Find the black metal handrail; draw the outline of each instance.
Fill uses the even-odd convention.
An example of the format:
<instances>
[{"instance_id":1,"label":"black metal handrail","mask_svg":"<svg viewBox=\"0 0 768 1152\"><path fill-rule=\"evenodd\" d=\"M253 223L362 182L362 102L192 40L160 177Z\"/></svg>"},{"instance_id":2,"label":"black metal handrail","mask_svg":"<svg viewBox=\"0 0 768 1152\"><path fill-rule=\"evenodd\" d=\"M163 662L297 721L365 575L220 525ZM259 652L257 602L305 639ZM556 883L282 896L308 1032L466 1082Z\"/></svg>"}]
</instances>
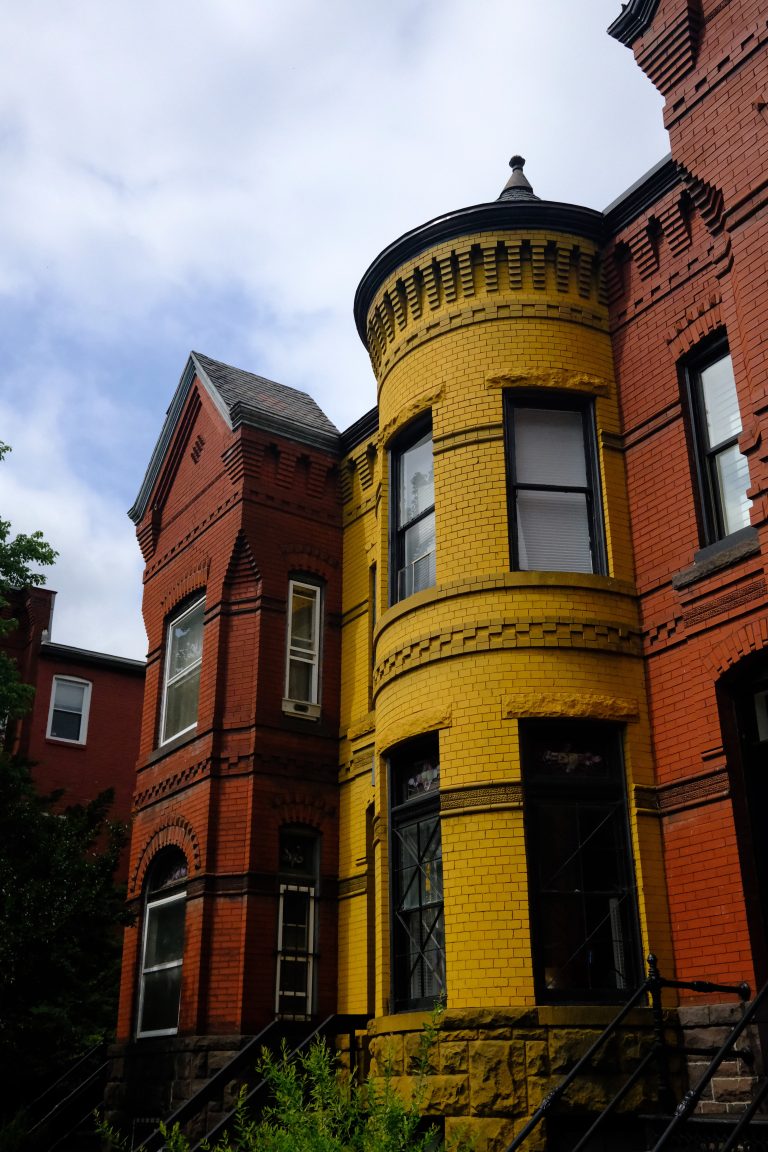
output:
<instances>
[{"instance_id":1,"label":"black metal handrail","mask_svg":"<svg viewBox=\"0 0 768 1152\"><path fill-rule=\"evenodd\" d=\"M242 1078L243 1074L257 1067L263 1048L276 1053L285 1040L291 1054L301 1050L319 1035L337 1034L366 1027L368 1017L331 1015L319 1024L303 1025L278 1019L273 1020L237 1052L192 1096L182 1103L164 1122L164 1128L170 1132L175 1125L183 1126L196 1117L210 1101L222 1094L228 1084ZM166 1140L158 1127L140 1145L136 1152L161 1152ZM224 1118L206 1138L210 1139L235 1118L233 1113ZM255 1093L255 1089L248 1094L249 1098Z\"/></svg>"},{"instance_id":2,"label":"black metal handrail","mask_svg":"<svg viewBox=\"0 0 768 1152\"><path fill-rule=\"evenodd\" d=\"M696 1085L688 1090L677 1107L673 1118L651 1152L660 1152L667 1147L677 1131L691 1116L703 1093L727 1055L732 1051L737 1040L755 1018L758 1011L768 998L768 982L763 987L738 1021L712 1059ZM739 1136L751 1119L768 1092L768 1086L763 1085L759 1093L735 1128L728 1141L720 1152L733 1148ZM747 1000L750 994L749 985L739 985L741 1000ZM728 990L718 985L715 990Z\"/></svg>"},{"instance_id":3,"label":"black metal handrail","mask_svg":"<svg viewBox=\"0 0 768 1152\"><path fill-rule=\"evenodd\" d=\"M109 1067L106 1043L96 1045L75 1062L71 1067L42 1093L29 1107L30 1122L26 1134L32 1148L45 1138L48 1149L53 1149L88 1119L103 1093Z\"/></svg>"},{"instance_id":4,"label":"black metal handrail","mask_svg":"<svg viewBox=\"0 0 768 1152\"><path fill-rule=\"evenodd\" d=\"M292 1057L301 1052L308 1050L315 1041L344 1033L349 1035L350 1066L353 1053L354 1033L366 1029L368 1017L359 1015L341 1015L337 1014L326 1019L294 1046L288 1055ZM193 1147L192 1152L202 1152L203 1145L213 1144L227 1134L235 1119L237 1111L233 1110L224 1117ZM267 1079L262 1079L245 1093L242 1101L252 1119L260 1112L261 1098L266 1096L269 1085Z\"/></svg>"},{"instance_id":5,"label":"black metal handrail","mask_svg":"<svg viewBox=\"0 0 768 1152\"><path fill-rule=\"evenodd\" d=\"M660 1099L671 1107L672 1093L665 1040L661 993L664 988L686 989L704 993L719 992L738 995L743 1001L750 997L750 986L745 983L733 986L698 980L692 981L680 981L663 978L660 974L656 957L651 953L647 958L648 975L613 1019L569 1072L544 1098L529 1120L506 1148L505 1152L516 1152L554 1108L570 1087L588 1067L594 1057L619 1028L629 1013L645 997L649 997L653 1016L654 1041L650 1050L579 1141L572 1152L581 1152L631 1089L654 1058L657 1062L660 1079ZM745 1025L729 1039L722 1052L729 1051ZM717 1064L707 1079L701 1086L702 1091L717 1068ZM663 1146L660 1142L652 1152L658 1152Z\"/></svg>"}]
</instances>

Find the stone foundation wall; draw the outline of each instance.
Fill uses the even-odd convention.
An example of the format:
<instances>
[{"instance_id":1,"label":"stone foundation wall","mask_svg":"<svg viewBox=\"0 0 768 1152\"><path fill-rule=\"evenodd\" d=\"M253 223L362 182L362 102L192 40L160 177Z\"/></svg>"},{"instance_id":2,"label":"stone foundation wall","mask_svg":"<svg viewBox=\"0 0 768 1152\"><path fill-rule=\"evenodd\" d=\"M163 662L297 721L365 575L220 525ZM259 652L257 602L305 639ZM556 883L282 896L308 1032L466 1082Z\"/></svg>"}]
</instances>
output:
<instances>
[{"instance_id":1,"label":"stone foundation wall","mask_svg":"<svg viewBox=\"0 0 768 1152\"><path fill-rule=\"evenodd\" d=\"M197 1091L231 1059L247 1038L239 1036L177 1037L150 1038L124 1045L115 1045L111 1052L111 1073L105 1096L105 1115L110 1124L139 1143L177 1108ZM226 1090L222 1099L213 1101L194 1123L187 1135L197 1140L235 1106L237 1089L234 1085Z\"/></svg>"},{"instance_id":2,"label":"stone foundation wall","mask_svg":"<svg viewBox=\"0 0 768 1152\"><path fill-rule=\"evenodd\" d=\"M764 1071L757 1027L748 1027L738 1040L732 1057L724 1061L707 1087L697 1108L698 1113L704 1115L724 1115L737 1113L745 1110ZM685 1048L706 1049L709 1054L688 1055L687 1062L689 1084L693 1087L699 1082L710 1061L744 1013L746 1005L737 1003L685 1006L677 1009Z\"/></svg>"},{"instance_id":3,"label":"stone foundation wall","mask_svg":"<svg viewBox=\"0 0 768 1152\"><path fill-rule=\"evenodd\" d=\"M421 1107L425 1115L444 1116L446 1138L455 1140L461 1132L474 1139L476 1152L502 1152L546 1096L579 1059L615 1015L614 1008L571 1006L564 1008L447 1011L440 1017L438 1033L426 1051L426 1074L421 1084ZM580 1077L557 1108L560 1115L586 1116L602 1110L653 1044L652 1016L649 1009L638 1009L629 1016L625 1027L599 1052L590 1074ZM372 1020L368 1033L372 1075L381 1076L389 1069L398 1089L406 1096L419 1088L418 1063L424 1048L424 1015L418 1013ZM651 1112L657 1107L659 1083L655 1066L628 1094L619 1108L619 1115L641 1110ZM546 1147L546 1124L526 1144L527 1151Z\"/></svg>"}]
</instances>

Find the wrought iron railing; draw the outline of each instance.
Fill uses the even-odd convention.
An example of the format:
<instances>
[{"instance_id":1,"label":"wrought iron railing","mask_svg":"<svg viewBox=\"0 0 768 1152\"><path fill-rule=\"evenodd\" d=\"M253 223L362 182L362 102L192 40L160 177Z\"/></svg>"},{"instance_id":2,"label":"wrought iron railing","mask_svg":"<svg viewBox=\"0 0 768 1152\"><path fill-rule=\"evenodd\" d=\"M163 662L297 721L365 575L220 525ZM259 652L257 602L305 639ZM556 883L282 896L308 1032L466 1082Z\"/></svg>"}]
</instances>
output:
<instances>
[{"instance_id":1,"label":"wrought iron railing","mask_svg":"<svg viewBox=\"0 0 768 1152\"><path fill-rule=\"evenodd\" d=\"M368 1018L363 1015L330 1015L319 1024L302 1024L276 1019L250 1040L192 1096L181 1104L164 1122L165 1131L170 1131L176 1124L183 1129L200 1117L209 1104L223 1097L227 1088L234 1083L245 1084L249 1076L256 1074L263 1049L276 1054L285 1043L289 1056L304 1051L317 1039L333 1037L346 1034L350 1037L350 1060L354 1050L354 1034L366 1028ZM235 1110L230 1110L217 1124L207 1129L193 1148L193 1152L201 1148L204 1141L216 1142L229 1131L235 1120ZM245 1092L244 1100L252 1118L256 1118L267 1099L266 1081L260 1080ZM161 1152L166 1142L161 1130L157 1128L140 1146L137 1152Z\"/></svg>"},{"instance_id":2,"label":"wrought iron railing","mask_svg":"<svg viewBox=\"0 0 768 1152\"><path fill-rule=\"evenodd\" d=\"M558 1105L573 1084L590 1069L596 1056L619 1030L630 1013L642 1003L649 1003L652 1011L653 1042L632 1073L574 1146L571 1152L582 1152L611 1119L632 1088L655 1063L658 1076L658 1097L660 1109L668 1114L675 1108L669 1062L670 1049L666 1042L661 995L664 988L684 989L704 993L719 992L738 996L743 1001L747 1001L751 993L748 984L727 985L704 981L677 981L661 977L655 955L648 955L648 975L613 1019L568 1073L544 1098L531 1117L507 1148L505 1152L518 1152L546 1118L554 1115ZM653 1150L659 1152L669 1147L677 1129L689 1117L726 1054L731 1051L744 1030L754 1018L768 992L768 984L745 1013L711 1062L700 1082L686 1094ZM718 1151L729 1152L738 1147L739 1132L733 1141ZM686 1050L677 1047L674 1052L681 1054ZM759 1107L762 1097L749 1116ZM749 1122L745 1113L744 1124Z\"/></svg>"},{"instance_id":3,"label":"wrought iron railing","mask_svg":"<svg viewBox=\"0 0 768 1152\"><path fill-rule=\"evenodd\" d=\"M106 1083L109 1066L106 1044L97 1044L68 1068L66 1072L29 1105L25 1114L29 1117L26 1135L28 1149L44 1148L48 1150L55 1149L67 1139L82 1125L88 1122L93 1110L101 1101Z\"/></svg>"}]
</instances>

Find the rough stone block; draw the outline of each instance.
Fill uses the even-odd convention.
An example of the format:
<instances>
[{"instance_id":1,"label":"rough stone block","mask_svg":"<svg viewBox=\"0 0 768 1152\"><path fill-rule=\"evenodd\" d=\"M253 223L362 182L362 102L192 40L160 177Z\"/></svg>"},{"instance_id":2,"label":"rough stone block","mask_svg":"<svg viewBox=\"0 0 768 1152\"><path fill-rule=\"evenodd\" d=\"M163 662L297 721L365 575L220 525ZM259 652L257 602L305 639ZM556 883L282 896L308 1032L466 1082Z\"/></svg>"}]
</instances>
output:
<instances>
[{"instance_id":1,"label":"rough stone block","mask_svg":"<svg viewBox=\"0 0 768 1152\"><path fill-rule=\"evenodd\" d=\"M549 1073L548 1047L545 1041L530 1040L525 1042L525 1064L527 1077L546 1077Z\"/></svg>"},{"instance_id":2,"label":"rough stone block","mask_svg":"<svg viewBox=\"0 0 768 1152\"><path fill-rule=\"evenodd\" d=\"M466 1042L441 1042L439 1046L440 1070L443 1074L454 1074L468 1071L468 1054Z\"/></svg>"},{"instance_id":3,"label":"rough stone block","mask_svg":"<svg viewBox=\"0 0 768 1152\"><path fill-rule=\"evenodd\" d=\"M477 1041L469 1043L469 1069L470 1073L471 1109L473 1115L488 1115L496 1112L518 1114L524 1111L526 1106L525 1059L524 1046L518 1042L494 1041Z\"/></svg>"},{"instance_id":4,"label":"rough stone block","mask_svg":"<svg viewBox=\"0 0 768 1152\"><path fill-rule=\"evenodd\" d=\"M504 1152L513 1138L515 1126L511 1120L488 1118L446 1119L446 1147L453 1147L461 1137L470 1140L473 1152ZM536 1152L538 1147L530 1140L526 1146L526 1152Z\"/></svg>"},{"instance_id":5,"label":"rough stone block","mask_svg":"<svg viewBox=\"0 0 768 1152\"><path fill-rule=\"evenodd\" d=\"M408 1033L403 1038L403 1049L404 1071L409 1074L419 1070L419 1062L426 1056L426 1070L430 1072L438 1072L438 1047L436 1043L428 1046L425 1051L424 1033Z\"/></svg>"},{"instance_id":6,"label":"rough stone block","mask_svg":"<svg viewBox=\"0 0 768 1152\"><path fill-rule=\"evenodd\" d=\"M403 1071L403 1053L404 1049L403 1036L398 1034L392 1034L384 1036L372 1038L370 1042L371 1072L374 1076L383 1075L387 1069L390 1069L393 1075L400 1075Z\"/></svg>"}]
</instances>

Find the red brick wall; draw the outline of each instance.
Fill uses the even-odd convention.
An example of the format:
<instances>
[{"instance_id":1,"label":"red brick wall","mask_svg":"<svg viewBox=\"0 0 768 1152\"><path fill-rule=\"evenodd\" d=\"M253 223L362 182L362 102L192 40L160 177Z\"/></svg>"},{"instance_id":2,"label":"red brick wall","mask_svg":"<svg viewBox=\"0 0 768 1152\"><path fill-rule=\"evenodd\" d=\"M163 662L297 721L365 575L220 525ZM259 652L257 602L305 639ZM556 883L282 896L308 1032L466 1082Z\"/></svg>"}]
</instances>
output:
<instances>
[{"instance_id":1,"label":"red brick wall","mask_svg":"<svg viewBox=\"0 0 768 1152\"><path fill-rule=\"evenodd\" d=\"M300 824L317 829L322 842L318 996L321 1015L335 1006L336 771L338 727L340 591L340 522L335 455L247 426L231 432L203 389L192 388L146 514L137 530L146 558L144 614L150 643L128 892L139 910L146 869L162 845L173 842L186 853L189 870L180 1031L203 1034L253 1032L274 1016L278 891L278 838L281 825ZM205 621L197 727L190 737L157 749L166 622L187 596L205 591ZM317 579L325 588L321 718L314 722L282 713L288 581L294 573ZM119 1034L126 1039L134 1031L141 921L126 934Z\"/></svg>"},{"instance_id":2,"label":"red brick wall","mask_svg":"<svg viewBox=\"0 0 768 1152\"><path fill-rule=\"evenodd\" d=\"M739 770L724 741L716 693L724 666L714 653L763 648L768 607L765 578L766 526L766 356L764 337L768 307L768 227L765 162L768 127L763 101L767 78L765 13L758 1L704 2L699 20L696 5L662 0L651 26L633 47L637 60L666 96L665 117L680 183L616 233L607 253L615 357L623 418L638 589L640 596L678 978L753 979L752 956L759 943L749 935L743 873L750 863L733 817ZM702 540L690 449L690 429L679 369L683 357L715 331L728 332L744 431L739 444L749 461L753 502L752 522L759 531L760 551L676 589L672 578L691 567ZM757 622L750 645L738 639Z\"/></svg>"}]
</instances>

